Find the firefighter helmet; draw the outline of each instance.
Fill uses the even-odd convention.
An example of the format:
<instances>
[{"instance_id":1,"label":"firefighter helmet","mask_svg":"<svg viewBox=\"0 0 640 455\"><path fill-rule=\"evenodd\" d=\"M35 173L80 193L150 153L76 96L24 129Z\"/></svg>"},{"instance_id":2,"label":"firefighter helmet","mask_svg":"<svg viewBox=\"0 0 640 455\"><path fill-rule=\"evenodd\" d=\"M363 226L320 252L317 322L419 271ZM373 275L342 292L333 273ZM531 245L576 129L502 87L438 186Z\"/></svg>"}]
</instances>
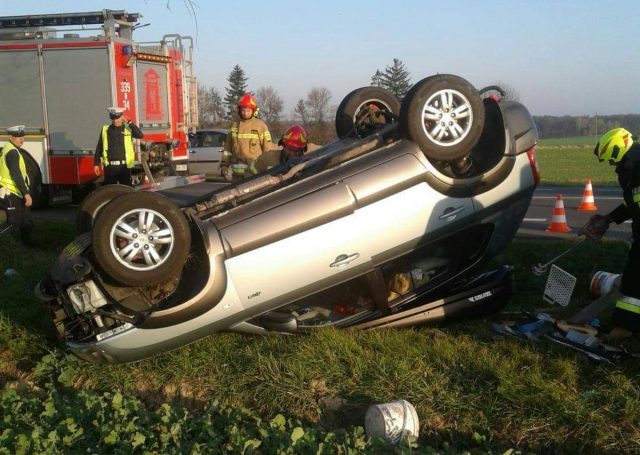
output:
<instances>
[{"instance_id":1,"label":"firefighter helmet","mask_svg":"<svg viewBox=\"0 0 640 455\"><path fill-rule=\"evenodd\" d=\"M249 108L255 111L256 111L258 107L256 102L253 96L249 93L248 93L244 95L243 95L238 102L238 108Z\"/></svg>"},{"instance_id":2,"label":"firefighter helmet","mask_svg":"<svg viewBox=\"0 0 640 455\"><path fill-rule=\"evenodd\" d=\"M279 141L279 145L283 146L290 149L297 150L305 150L307 146L307 135L303 127L299 125L293 125L287 129Z\"/></svg>"},{"instance_id":3,"label":"firefighter helmet","mask_svg":"<svg viewBox=\"0 0 640 455\"><path fill-rule=\"evenodd\" d=\"M600 162L607 161L612 164L615 164L619 163L632 145L633 141L631 133L623 128L616 128L607 132L601 137L594 150L594 154L599 158Z\"/></svg>"}]
</instances>

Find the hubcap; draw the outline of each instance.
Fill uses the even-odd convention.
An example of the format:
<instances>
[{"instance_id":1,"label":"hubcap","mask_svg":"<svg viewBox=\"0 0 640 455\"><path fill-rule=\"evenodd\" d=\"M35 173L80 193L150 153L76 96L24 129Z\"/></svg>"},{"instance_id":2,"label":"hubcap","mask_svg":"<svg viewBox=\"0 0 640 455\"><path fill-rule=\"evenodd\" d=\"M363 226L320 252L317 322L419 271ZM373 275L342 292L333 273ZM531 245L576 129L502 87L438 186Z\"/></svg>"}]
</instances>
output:
<instances>
[{"instance_id":1,"label":"hubcap","mask_svg":"<svg viewBox=\"0 0 640 455\"><path fill-rule=\"evenodd\" d=\"M110 235L110 246L115 258L127 268L138 271L152 270L164 263L172 252L175 237L171 225L163 215L151 209L135 209L124 214L115 222Z\"/></svg>"},{"instance_id":2,"label":"hubcap","mask_svg":"<svg viewBox=\"0 0 640 455\"><path fill-rule=\"evenodd\" d=\"M461 93L455 90L448 89L436 92L427 100L423 108L423 129L427 137L435 144L441 146L452 146L461 142L468 134L473 123L473 114L471 105L467 98Z\"/></svg>"}]
</instances>

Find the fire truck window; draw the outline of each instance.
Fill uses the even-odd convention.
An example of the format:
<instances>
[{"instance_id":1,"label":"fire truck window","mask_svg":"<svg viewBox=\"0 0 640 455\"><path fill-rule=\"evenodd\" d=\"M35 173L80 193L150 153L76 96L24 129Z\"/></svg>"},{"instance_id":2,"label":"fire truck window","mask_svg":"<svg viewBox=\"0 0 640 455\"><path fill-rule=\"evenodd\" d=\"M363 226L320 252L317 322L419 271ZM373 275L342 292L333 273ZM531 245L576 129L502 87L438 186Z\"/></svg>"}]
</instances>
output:
<instances>
[{"instance_id":1,"label":"fire truck window","mask_svg":"<svg viewBox=\"0 0 640 455\"><path fill-rule=\"evenodd\" d=\"M219 134L211 133L209 134L205 134L203 138L202 147L223 147L225 138L224 134Z\"/></svg>"}]
</instances>

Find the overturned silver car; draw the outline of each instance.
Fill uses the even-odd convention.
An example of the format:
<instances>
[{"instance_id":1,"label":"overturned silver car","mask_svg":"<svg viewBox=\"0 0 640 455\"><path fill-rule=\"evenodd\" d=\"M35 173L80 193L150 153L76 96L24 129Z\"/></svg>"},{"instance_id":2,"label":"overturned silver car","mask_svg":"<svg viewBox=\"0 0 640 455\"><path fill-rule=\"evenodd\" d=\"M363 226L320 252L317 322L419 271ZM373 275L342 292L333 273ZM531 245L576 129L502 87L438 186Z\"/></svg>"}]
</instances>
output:
<instances>
[{"instance_id":1,"label":"overturned silver car","mask_svg":"<svg viewBox=\"0 0 640 455\"><path fill-rule=\"evenodd\" d=\"M65 250L35 291L49 308L59 335L78 356L94 362L125 362L140 359L184 345L218 331L303 333L329 326L367 329L413 325L446 318L487 314L503 307L511 294L511 267L479 273L483 265L509 245L522 221L539 179L535 157L536 129L528 110L518 102L500 99L498 87L479 91L457 75L436 75L417 82L401 102L382 88L366 87L353 91L341 102L336 117L338 141L237 184L189 198L177 197L171 192L136 192L124 187L112 186L99 189L83 202L78 218L79 236Z\"/></svg>"}]
</instances>

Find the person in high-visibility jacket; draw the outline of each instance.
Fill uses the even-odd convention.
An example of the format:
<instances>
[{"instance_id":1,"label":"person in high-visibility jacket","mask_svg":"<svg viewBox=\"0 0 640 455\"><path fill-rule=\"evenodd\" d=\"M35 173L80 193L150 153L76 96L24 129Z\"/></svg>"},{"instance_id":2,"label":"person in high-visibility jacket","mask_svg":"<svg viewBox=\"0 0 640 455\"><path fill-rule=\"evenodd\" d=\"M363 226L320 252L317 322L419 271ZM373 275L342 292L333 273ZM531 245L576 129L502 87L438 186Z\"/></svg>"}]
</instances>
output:
<instances>
[{"instance_id":1,"label":"person in high-visibility jacket","mask_svg":"<svg viewBox=\"0 0 640 455\"><path fill-rule=\"evenodd\" d=\"M18 125L7 129L9 140L0 152L0 208L6 212L6 225L0 228L0 232L4 232L14 228L18 229L22 243L28 246L34 246L31 236L33 229L33 223L31 215L31 207L33 202L29 186L29 177L24 156L27 152L22 147L24 143L24 125Z\"/></svg>"},{"instance_id":2,"label":"person in high-visibility jacket","mask_svg":"<svg viewBox=\"0 0 640 455\"><path fill-rule=\"evenodd\" d=\"M131 169L134 165L135 157L133 139L142 139L144 135L140 128L130 121L124 114L125 109L118 107L111 107L107 109L112 123L102 126L94 157L94 171L96 175L100 176L100 162L104 169L104 184L113 184L117 183L132 186Z\"/></svg>"},{"instance_id":3,"label":"person in high-visibility jacket","mask_svg":"<svg viewBox=\"0 0 640 455\"><path fill-rule=\"evenodd\" d=\"M256 173L262 172L271 168L286 163L289 159L300 157L316 150L321 146L311 143L309 143L307 133L301 125L293 125L287 129L278 142L280 147L265 151L255 162L253 168Z\"/></svg>"},{"instance_id":4,"label":"person in high-visibility jacket","mask_svg":"<svg viewBox=\"0 0 640 455\"><path fill-rule=\"evenodd\" d=\"M238 181L256 172L251 166L262 153L272 148L272 138L266 123L256 117L258 113L258 106L252 94L246 94L240 98L237 106L238 110L239 121L232 123L227 136L221 162L221 175L229 181Z\"/></svg>"},{"instance_id":5,"label":"person in high-visibility jacket","mask_svg":"<svg viewBox=\"0 0 640 455\"><path fill-rule=\"evenodd\" d=\"M616 128L605 133L601 138L595 148L594 153L601 162L607 162L615 167L620 187L622 188L624 202L607 215L594 215L581 233L593 238L601 238L607 230L611 222L619 224L631 218L633 240L628 256L627 263L623 272L620 287L621 295L616 302L612 320L613 327L609 335L613 338L625 338L640 331L640 150L640 145L630 132L623 128Z\"/></svg>"}]
</instances>

